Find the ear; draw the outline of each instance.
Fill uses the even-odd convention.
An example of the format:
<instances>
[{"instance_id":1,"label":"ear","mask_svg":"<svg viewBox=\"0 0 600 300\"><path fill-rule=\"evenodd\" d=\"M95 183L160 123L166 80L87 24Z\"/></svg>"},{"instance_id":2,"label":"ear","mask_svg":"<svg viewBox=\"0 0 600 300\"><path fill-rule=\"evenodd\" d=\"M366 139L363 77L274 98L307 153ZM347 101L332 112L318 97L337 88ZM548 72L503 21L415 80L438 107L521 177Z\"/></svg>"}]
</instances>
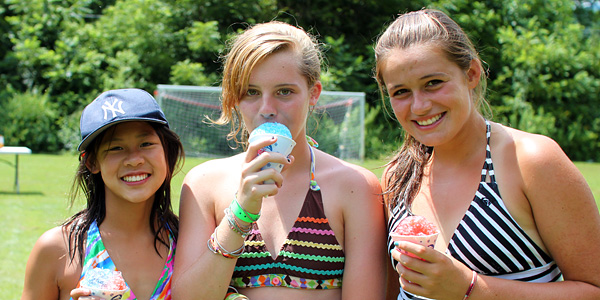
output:
<instances>
[{"instance_id":1,"label":"ear","mask_svg":"<svg viewBox=\"0 0 600 300\"><path fill-rule=\"evenodd\" d=\"M85 164L89 171L93 174L97 174L101 171L100 170L97 166L95 159L93 160L95 161L90 160L90 157L88 157L85 162Z\"/></svg>"},{"instance_id":2,"label":"ear","mask_svg":"<svg viewBox=\"0 0 600 300\"><path fill-rule=\"evenodd\" d=\"M468 84L469 89L474 89L479 83L481 78L482 66L480 60L476 59L473 59L468 70L466 72Z\"/></svg>"},{"instance_id":3,"label":"ear","mask_svg":"<svg viewBox=\"0 0 600 300\"><path fill-rule=\"evenodd\" d=\"M319 98L322 91L322 85L320 81L317 81L313 86L310 91L310 94L309 105L313 106L317 104Z\"/></svg>"}]
</instances>

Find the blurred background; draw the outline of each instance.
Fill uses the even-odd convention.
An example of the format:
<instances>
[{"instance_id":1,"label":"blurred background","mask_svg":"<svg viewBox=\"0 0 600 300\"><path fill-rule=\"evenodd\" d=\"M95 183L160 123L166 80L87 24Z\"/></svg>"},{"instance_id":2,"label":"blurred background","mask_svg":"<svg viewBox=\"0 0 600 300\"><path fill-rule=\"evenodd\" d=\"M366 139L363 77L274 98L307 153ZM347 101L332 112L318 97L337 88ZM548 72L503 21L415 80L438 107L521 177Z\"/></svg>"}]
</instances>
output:
<instances>
[{"instance_id":1,"label":"blurred background","mask_svg":"<svg viewBox=\"0 0 600 300\"><path fill-rule=\"evenodd\" d=\"M387 156L399 146L400 130L382 102L372 75L374 63L373 45L380 32L400 13L427 7L445 11L463 27L473 40L489 70L488 99L493 109L493 120L530 132L545 134L556 140L573 161L600 161L600 1L537 0L439 1L391 0L227 0L0 0L0 135L4 135L5 145L27 146L35 153L55 153L74 150L79 140L78 122L82 108L105 89L136 87L152 92L160 85L220 86L221 55L228 37L248 25L275 19L303 27L317 37L325 51L324 91L365 92L364 126L365 130L364 148L366 159Z\"/></svg>"}]
</instances>

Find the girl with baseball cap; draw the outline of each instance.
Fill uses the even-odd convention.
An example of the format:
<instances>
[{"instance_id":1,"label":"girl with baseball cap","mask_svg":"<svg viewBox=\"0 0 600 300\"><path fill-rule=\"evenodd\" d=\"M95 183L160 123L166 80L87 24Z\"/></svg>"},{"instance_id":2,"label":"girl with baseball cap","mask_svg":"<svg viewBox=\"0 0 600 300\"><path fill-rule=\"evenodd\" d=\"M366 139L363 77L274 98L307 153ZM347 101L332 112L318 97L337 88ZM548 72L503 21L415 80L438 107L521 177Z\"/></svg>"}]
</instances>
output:
<instances>
[{"instance_id":1,"label":"girl with baseball cap","mask_svg":"<svg viewBox=\"0 0 600 300\"><path fill-rule=\"evenodd\" d=\"M150 94L140 89L121 89L104 92L84 109L80 121L81 136L79 164L71 194L71 206L80 192L85 196L87 206L61 225L49 230L40 237L34 246L28 261L22 299L95 299L90 289L80 286L91 269L102 268L121 272L127 287L122 299L171 299L171 281L178 230L178 219L172 210L170 183L175 170L181 166L184 153L182 145L177 135L171 130L163 112Z\"/></svg>"}]
</instances>

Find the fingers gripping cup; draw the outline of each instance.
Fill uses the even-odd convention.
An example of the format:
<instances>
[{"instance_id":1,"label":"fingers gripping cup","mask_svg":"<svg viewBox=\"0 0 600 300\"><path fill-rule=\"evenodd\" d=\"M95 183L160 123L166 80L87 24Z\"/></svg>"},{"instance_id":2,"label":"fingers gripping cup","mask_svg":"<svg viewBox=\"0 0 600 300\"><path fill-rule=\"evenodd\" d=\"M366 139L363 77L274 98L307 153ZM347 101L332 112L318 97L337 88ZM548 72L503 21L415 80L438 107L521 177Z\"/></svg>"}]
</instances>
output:
<instances>
[{"instance_id":1,"label":"fingers gripping cup","mask_svg":"<svg viewBox=\"0 0 600 300\"><path fill-rule=\"evenodd\" d=\"M396 228L396 229L389 233L389 234L393 241L406 241L425 246L430 248L434 248L439 232L435 225L422 216L408 216L401 221ZM403 253L413 257L417 257L411 253L402 251Z\"/></svg>"},{"instance_id":2,"label":"fingers gripping cup","mask_svg":"<svg viewBox=\"0 0 600 300\"><path fill-rule=\"evenodd\" d=\"M285 125L273 122L264 123L253 130L250 134L249 139L249 143L256 142L254 141L269 139L275 136L278 140L273 144L269 145L260 149L258 153L259 155L264 152L275 152L280 153L286 157L289 155L296 144L292 137L291 133ZM269 162L261 169L272 168L280 172L282 171L283 164ZM264 182L267 183L273 183L272 179Z\"/></svg>"},{"instance_id":3,"label":"fingers gripping cup","mask_svg":"<svg viewBox=\"0 0 600 300\"><path fill-rule=\"evenodd\" d=\"M122 276L121 272L100 268L95 268L86 272L85 276L81 283L81 287L89 289L91 292L91 296L109 300L120 300L128 289Z\"/></svg>"}]
</instances>

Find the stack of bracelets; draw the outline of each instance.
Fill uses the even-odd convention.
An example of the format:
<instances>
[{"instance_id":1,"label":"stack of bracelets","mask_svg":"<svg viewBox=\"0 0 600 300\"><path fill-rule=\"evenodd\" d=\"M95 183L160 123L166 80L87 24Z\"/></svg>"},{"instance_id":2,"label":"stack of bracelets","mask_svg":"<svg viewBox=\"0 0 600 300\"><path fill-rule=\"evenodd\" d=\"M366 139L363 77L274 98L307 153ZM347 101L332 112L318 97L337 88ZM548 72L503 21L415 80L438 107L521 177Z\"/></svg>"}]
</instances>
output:
<instances>
[{"instance_id":1,"label":"stack of bracelets","mask_svg":"<svg viewBox=\"0 0 600 300\"><path fill-rule=\"evenodd\" d=\"M229 226L233 231L239 234L244 238L249 234L252 228L252 224L258 220L260 216L260 212L257 214L253 214L246 211L241 207L235 196L229 207L225 209L225 216L228 220ZM244 245L233 251L229 251L223 248L220 244L217 237L217 227L211 236L207 243L208 249L215 254L219 254L227 258L236 259L244 252ZM238 219L250 224L243 226L238 223Z\"/></svg>"}]
</instances>

